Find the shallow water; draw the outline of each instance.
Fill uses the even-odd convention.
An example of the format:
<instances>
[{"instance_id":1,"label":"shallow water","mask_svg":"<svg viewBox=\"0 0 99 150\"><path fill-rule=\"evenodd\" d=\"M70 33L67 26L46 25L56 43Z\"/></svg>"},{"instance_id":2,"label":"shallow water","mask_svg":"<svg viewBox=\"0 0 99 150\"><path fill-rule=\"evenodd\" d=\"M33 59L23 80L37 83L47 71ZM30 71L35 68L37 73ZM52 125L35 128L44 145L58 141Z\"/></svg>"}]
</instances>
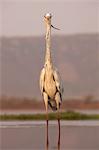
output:
<instances>
[{"instance_id":1,"label":"shallow water","mask_svg":"<svg viewBox=\"0 0 99 150\"><path fill-rule=\"evenodd\" d=\"M46 146L46 126L45 121L28 121L20 122L16 121L18 122L0 122L0 139L1 137L0 144L0 150L99 150L99 121L61 121L61 137L60 146L59 148L57 144L58 138L58 129L57 122L55 121L49 121L49 147Z\"/></svg>"}]
</instances>

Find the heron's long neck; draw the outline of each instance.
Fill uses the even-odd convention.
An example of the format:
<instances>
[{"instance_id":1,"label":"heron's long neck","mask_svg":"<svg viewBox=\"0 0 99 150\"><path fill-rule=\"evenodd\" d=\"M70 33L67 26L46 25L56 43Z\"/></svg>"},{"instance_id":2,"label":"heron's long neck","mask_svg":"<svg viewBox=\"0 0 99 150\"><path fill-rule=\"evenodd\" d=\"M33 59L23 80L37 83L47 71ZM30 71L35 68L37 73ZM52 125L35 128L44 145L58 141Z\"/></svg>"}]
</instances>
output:
<instances>
[{"instance_id":1,"label":"heron's long neck","mask_svg":"<svg viewBox=\"0 0 99 150\"><path fill-rule=\"evenodd\" d=\"M51 56L51 27L50 22L47 26L46 35L46 49L45 58L45 62L50 61L48 62L52 63Z\"/></svg>"}]
</instances>

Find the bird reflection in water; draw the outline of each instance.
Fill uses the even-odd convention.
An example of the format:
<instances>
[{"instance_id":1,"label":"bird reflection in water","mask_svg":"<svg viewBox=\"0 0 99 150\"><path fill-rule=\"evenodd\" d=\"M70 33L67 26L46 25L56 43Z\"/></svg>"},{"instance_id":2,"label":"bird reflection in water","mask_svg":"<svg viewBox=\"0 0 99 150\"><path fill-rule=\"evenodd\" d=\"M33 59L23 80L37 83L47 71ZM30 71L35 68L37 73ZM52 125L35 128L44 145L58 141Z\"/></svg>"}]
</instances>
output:
<instances>
[{"instance_id":1,"label":"bird reflection in water","mask_svg":"<svg viewBox=\"0 0 99 150\"><path fill-rule=\"evenodd\" d=\"M56 148L55 147L52 149L56 150L60 150L60 142L61 136L60 132L61 134L60 129L60 125L59 127L58 140L58 142ZM49 142L48 136L48 132L46 132L46 149L44 150L50 150L49 147L49 143L48 140ZM58 122L59 124L59 121Z\"/></svg>"},{"instance_id":2,"label":"bird reflection in water","mask_svg":"<svg viewBox=\"0 0 99 150\"><path fill-rule=\"evenodd\" d=\"M56 150L60 150L60 144L59 143L55 149L55 147L52 149ZM52 150L50 149L49 149L49 145L47 143L46 145L46 149L44 150Z\"/></svg>"}]
</instances>

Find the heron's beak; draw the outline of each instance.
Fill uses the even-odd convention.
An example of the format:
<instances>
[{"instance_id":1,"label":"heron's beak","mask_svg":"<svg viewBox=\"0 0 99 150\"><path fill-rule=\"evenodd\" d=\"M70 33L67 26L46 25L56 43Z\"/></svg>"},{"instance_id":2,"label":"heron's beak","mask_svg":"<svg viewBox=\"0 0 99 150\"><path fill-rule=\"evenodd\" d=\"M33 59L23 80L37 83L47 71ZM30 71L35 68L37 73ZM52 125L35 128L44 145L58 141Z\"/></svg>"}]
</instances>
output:
<instances>
[{"instance_id":1,"label":"heron's beak","mask_svg":"<svg viewBox=\"0 0 99 150\"><path fill-rule=\"evenodd\" d=\"M59 30L61 29L54 27L52 24L51 27L57 30Z\"/></svg>"}]
</instances>

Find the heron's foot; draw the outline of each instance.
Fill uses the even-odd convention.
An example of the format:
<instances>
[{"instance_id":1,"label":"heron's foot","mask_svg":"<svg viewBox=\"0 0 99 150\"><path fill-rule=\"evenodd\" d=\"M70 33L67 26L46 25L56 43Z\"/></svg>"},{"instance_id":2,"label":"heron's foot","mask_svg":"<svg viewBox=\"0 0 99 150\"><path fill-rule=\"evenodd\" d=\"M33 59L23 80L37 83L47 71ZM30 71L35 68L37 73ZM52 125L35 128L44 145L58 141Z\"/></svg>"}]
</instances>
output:
<instances>
[{"instance_id":1,"label":"heron's foot","mask_svg":"<svg viewBox=\"0 0 99 150\"><path fill-rule=\"evenodd\" d=\"M58 140L58 146L60 146L60 140Z\"/></svg>"},{"instance_id":2,"label":"heron's foot","mask_svg":"<svg viewBox=\"0 0 99 150\"><path fill-rule=\"evenodd\" d=\"M46 145L49 146L49 140L47 139Z\"/></svg>"},{"instance_id":3,"label":"heron's foot","mask_svg":"<svg viewBox=\"0 0 99 150\"><path fill-rule=\"evenodd\" d=\"M58 140L58 150L60 150L60 142Z\"/></svg>"}]
</instances>

